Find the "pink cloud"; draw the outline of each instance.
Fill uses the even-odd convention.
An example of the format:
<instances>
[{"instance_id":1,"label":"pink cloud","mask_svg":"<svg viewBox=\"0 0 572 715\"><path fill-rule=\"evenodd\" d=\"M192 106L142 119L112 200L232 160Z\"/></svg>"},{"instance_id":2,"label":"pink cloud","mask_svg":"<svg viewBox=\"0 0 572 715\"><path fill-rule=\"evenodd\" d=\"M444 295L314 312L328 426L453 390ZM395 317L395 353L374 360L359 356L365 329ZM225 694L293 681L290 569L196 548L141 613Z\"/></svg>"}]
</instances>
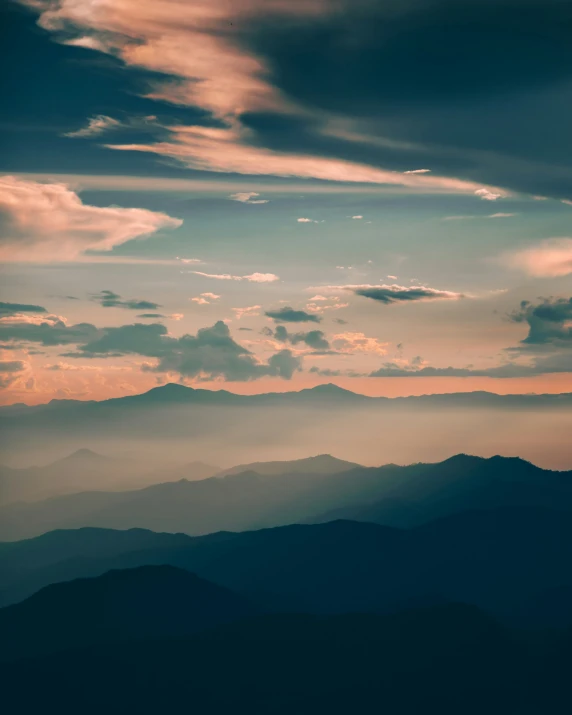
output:
<instances>
[{"instance_id":1,"label":"pink cloud","mask_svg":"<svg viewBox=\"0 0 572 715\"><path fill-rule=\"evenodd\" d=\"M239 117L246 112L266 111L304 114L306 110L298 106L269 82L270 73L260 57L237 42L238 33L254 18L301 16L317 17L338 11L337 5L329 0L199 0L116 0L105 2L82 0L19 0L40 13L39 24L62 42L90 48L119 58L128 66L146 69L166 78L157 82L145 96L149 98L186 106L198 106L225 122L226 128L182 126L167 127L171 138L161 142L112 145L117 150L149 152L176 159L193 169L255 175L270 175L403 186L422 190L458 193L484 191L483 198L499 194L500 190L453 178L432 176L423 168L406 173L386 170L357 163L317 156L283 154L253 144L248 130L240 125Z\"/></svg>"},{"instance_id":2,"label":"pink cloud","mask_svg":"<svg viewBox=\"0 0 572 715\"><path fill-rule=\"evenodd\" d=\"M572 238L554 238L546 240L535 246L506 255L501 259L511 267L521 270L532 276L539 277L557 277L572 274Z\"/></svg>"},{"instance_id":3,"label":"pink cloud","mask_svg":"<svg viewBox=\"0 0 572 715\"><path fill-rule=\"evenodd\" d=\"M4 175L0 180L0 211L7 219L7 225L0 240L0 257L4 260L34 261L39 260L73 260L88 250L107 251L129 240L148 236L163 228L175 228L181 225L182 221L162 213L139 208L99 207L84 204L78 195L64 184L45 184Z\"/></svg>"}]
</instances>

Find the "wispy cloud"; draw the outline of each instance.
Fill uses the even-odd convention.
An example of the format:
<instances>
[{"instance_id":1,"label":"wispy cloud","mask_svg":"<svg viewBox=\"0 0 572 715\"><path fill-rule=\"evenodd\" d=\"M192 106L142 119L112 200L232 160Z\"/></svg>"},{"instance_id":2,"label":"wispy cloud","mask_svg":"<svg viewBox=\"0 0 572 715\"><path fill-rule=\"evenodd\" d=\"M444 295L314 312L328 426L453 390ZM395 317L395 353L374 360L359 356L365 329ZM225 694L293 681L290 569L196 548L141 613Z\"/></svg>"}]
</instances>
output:
<instances>
[{"instance_id":1,"label":"wispy cloud","mask_svg":"<svg viewBox=\"0 0 572 715\"><path fill-rule=\"evenodd\" d=\"M213 274L197 271L192 271L195 275L218 280L247 281L257 283L268 283L280 280L279 276L271 273L257 273L257 272L247 275L217 274Z\"/></svg>"},{"instance_id":2,"label":"wispy cloud","mask_svg":"<svg viewBox=\"0 0 572 715\"><path fill-rule=\"evenodd\" d=\"M75 131L64 133L63 136L74 138L87 138L100 135L107 131L120 128L122 124L121 122L106 115L98 115L89 119L86 126Z\"/></svg>"},{"instance_id":3,"label":"wispy cloud","mask_svg":"<svg viewBox=\"0 0 572 715\"><path fill-rule=\"evenodd\" d=\"M572 274L572 238L563 237L547 239L537 245L501 256L500 261L512 268L521 270L529 275L537 277L557 277Z\"/></svg>"}]
</instances>

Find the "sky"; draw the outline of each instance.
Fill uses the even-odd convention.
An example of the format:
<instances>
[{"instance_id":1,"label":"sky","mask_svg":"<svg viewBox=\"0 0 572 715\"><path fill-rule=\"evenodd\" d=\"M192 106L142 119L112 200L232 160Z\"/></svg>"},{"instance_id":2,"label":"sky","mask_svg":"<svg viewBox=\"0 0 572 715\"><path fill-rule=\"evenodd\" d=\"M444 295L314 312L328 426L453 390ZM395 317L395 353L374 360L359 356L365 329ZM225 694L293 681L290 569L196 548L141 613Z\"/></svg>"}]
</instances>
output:
<instances>
[{"instance_id":1,"label":"sky","mask_svg":"<svg viewBox=\"0 0 572 715\"><path fill-rule=\"evenodd\" d=\"M53 399L102 399L141 392L167 382L245 393L296 390L328 382L365 394L390 396L480 390L502 393L552 393L572 391L572 4L569 0L59 0L24 0L3 4L1 21L6 72L0 81L0 255L2 275L0 314L0 403L43 403Z\"/></svg>"}]
</instances>

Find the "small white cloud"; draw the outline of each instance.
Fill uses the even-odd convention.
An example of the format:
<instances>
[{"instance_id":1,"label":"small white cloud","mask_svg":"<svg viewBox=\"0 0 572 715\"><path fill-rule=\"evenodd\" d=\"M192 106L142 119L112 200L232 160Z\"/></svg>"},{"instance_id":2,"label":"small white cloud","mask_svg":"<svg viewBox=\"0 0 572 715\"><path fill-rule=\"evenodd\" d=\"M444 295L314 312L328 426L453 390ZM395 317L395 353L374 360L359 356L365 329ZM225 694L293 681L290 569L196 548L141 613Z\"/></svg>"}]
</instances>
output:
<instances>
[{"instance_id":1,"label":"small white cloud","mask_svg":"<svg viewBox=\"0 0 572 715\"><path fill-rule=\"evenodd\" d=\"M217 280L240 281L244 280L257 283L266 283L280 280L278 275L270 273L253 273L249 275L242 276L227 274L213 274L197 271L192 271L193 274Z\"/></svg>"},{"instance_id":2,"label":"small white cloud","mask_svg":"<svg viewBox=\"0 0 572 715\"><path fill-rule=\"evenodd\" d=\"M260 195L260 194L256 192L240 192L229 195L231 196L228 197L232 200L244 203L253 204L264 204L269 202L269 200L258 199L254 199Z\"/></svg>"},{"instance_id":3,"label":"small white cloud","mask_svg":"<svg viewBox=\"0 0 572 715\"><path fill-rule=\"evenodd\" d=\"M200 264L204 262L199 259L193 258L186 258L176 257L176 261L177 260L184 264Z\"/></svg>"},{"instance_id":4,"label":"small white cloud","mask_svg":"<svg viewBox=\"0 0 572 715\"><path fill-rule=\"evenodd\" d=\"M497 193L485 188L482 188L475 191L475 194L484 200L493 201L503 197L503 193Z\"/></svg>"},{"instance_id":5,"label":"small white cloud","mask_svg":"<svg viewBox=\"0 0 572 715\"><path fill-rule=\"evenodd\" d=\"M428 173L432 170L428 169L418 169L414 170L411 170L403 172L405 174L421 174Z\"/></svg>"},{"instance_id":6,"label":"small white cloud","mask_svg":"<svg viewBox=\"0 0 572 715\"><path fill-rule=\"evenodd\" d=\"M363 216L361 215L355 215L351 217L352 219L357 220L363 219Z\"/></svg>"},{"instance_id":7,"label":"small white cloud","mask_svg":"<svg viewBox=\"0 0 572 715\"><path fill-rule=\"evenodd\" d=\"M231 308L236 315L236 317L239 321L242 317L251 317L260 315L261 305L255 305L241 308Z\"/></svg>"},{"instance_id":8,"label":"small white cloud","mask_svg":"<svg viewBox=\"0 0 572 715\"><path fill-rule=\"evenodd\" d=\"M317 222L309 218L301 217L302 218L297 218L297 222L302 223L313 223L311 222L317 223Z\"/></svg>"},{"instance_id":9,"label":"small white cloud","mask_svg":"<svg viewBox=\"0 0 572 715\"><path fill-rule=\"evenodd\" d=\"M388 280L389 279L396 280L399 278L397 276L393 275L387 275Z\"/></svg>"},{"instance_id":10,"label":"small white cloud","mask_svg":"<svg viewBox=\"0 0 572 715\"><path fill-rule=\"evenodd\" d=\"M513 213L496 213L488 216L487 218L493 219L500 218L504 218L513 217L517 214Z\"/></svg>"},{"instance_id":11,"label":"small white cloud","mask_svg":"<svg viewBox=\"0 0 572 715\"><path fill-rule=\"evenodd\" d=\"M241 277L245 280L250 281L248 282L265 283L274 282L280 280L278 276L274 274L270 273L255 273Z\"/></svg>"},{"instance_id":12,"label":"small white cloud","mask_svg":"<svg viewBox=\"0 0 572 715\"><path fill-rule=\"evenodd\" d=\"M202 297L212 300L216 300L220 298L221 296L210 292L206 292L201 294Z\"/></svg>"},{"instance_id":13,"label":"small white cloud","mask_svg":"<svg viewBox=\"0 0 572 715\"><path fill-rule=\"evenodd\" d=\"M572 200L564 199L561 200L562 203L567 205L572 206Z\"/></svg>"}]
</instances>

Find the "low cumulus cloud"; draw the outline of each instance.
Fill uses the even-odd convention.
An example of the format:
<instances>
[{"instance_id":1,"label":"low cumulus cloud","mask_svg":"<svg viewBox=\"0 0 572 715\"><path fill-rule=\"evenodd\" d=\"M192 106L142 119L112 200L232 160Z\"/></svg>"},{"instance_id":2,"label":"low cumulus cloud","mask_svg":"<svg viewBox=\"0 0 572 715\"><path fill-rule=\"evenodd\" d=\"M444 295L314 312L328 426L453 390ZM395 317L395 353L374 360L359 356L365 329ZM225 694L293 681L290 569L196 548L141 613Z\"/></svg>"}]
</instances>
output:
<instances>
[{"instance_id":1,"label":"low cumulus cloud","mask_svg":"<svg viewBox=\"0 0 572 715\"><path fill-rule=\"evenodd\" d=\"M330 350L330 345L322 330L315 330L304 332L291 333L282 325L278 325L273 334L270 332L276 340L294 345L303 344L314 350Z\"/></svg>"},{"instance_id":2,"label":"low cumulus cloud","mask_svg":"<svg viewBox=\"0 0 572 715\"><path fill-rule=\"evenodd\" d=\"M68 326L64 321L46 322L39 324L18 323L0 324L0 341L23 343L35 343L47 346L73 345L75 349L61 356L70 358L104 358L137 355L155 359L157 363L143 366L144 371L162 373L176 373L183 377L203 379L220 379L232 381L248 381L270 376L291 379L295 372L301 369L301 361L288 350L282 350L269 357L268 362L263 362L232 338L228 327L222 320L209 327L199 329L195 335L186 334L177 338L170 335L166 327L159 323L146 324L138 323L123 326L98 328L92 324L86 323Z\"/></svg>"},{"instance_id":3,"label":"low cumulus cloud","mask_svg":"<svg viewBox=\"0 0 572 715\"><path fill-rule=\"evenodd\" d=\"M106 308L111 307L121 308L129 310L154 310L162 306L159 304L145 300L131 299L124 300L120 295L108 290L104 290L97 294L92 296L92 300L99 303L101 306Z\"/></svg>"},{"instance_id":4,"label":"low cumulus cloud","mask_svg":"<svg viewBox=\"0 0 572 715\"><path fill-rule=\"evenodd\" d=\"M533 349L537 347L548 346L572 348L572 297L570 298L546 298L537 303L533 303L529 301L522 301L519 308L508 316L514 322L528 324L528 334L521 342L522 346Z\"/></svg>"},{"instance_id":5,"label":"low cumulus cloud","mask_svg":"<svg viewBox=\"0 0 572 715\"><path fill-rule=\"evenodd\" d=\"M303 310L296 310L288 306L275 310L266 311L265 315L277 322L289 322L294 323L309 322L313 322L317 323L321 322L321 317L315 314L309 313Z\"/></svg>"},{"instance_id":6,"label":"low cumulus cloud","mask_svg":"<svg viewBox=\"0 0 572 715\"><path fill-rule=\"evenodd\" d=\"M0 256L1 260L35 261L72 260L81 256L87 251L109 251L114 247L133 239L146 237L162 229L179 227L183 222L164 213L138 208L124 208L116 206L101 207L84 204L78 195L63 183L42 183L4 175L0 180L0 215L2 219L0 234Z\"/></svg>"}]
</instances>

